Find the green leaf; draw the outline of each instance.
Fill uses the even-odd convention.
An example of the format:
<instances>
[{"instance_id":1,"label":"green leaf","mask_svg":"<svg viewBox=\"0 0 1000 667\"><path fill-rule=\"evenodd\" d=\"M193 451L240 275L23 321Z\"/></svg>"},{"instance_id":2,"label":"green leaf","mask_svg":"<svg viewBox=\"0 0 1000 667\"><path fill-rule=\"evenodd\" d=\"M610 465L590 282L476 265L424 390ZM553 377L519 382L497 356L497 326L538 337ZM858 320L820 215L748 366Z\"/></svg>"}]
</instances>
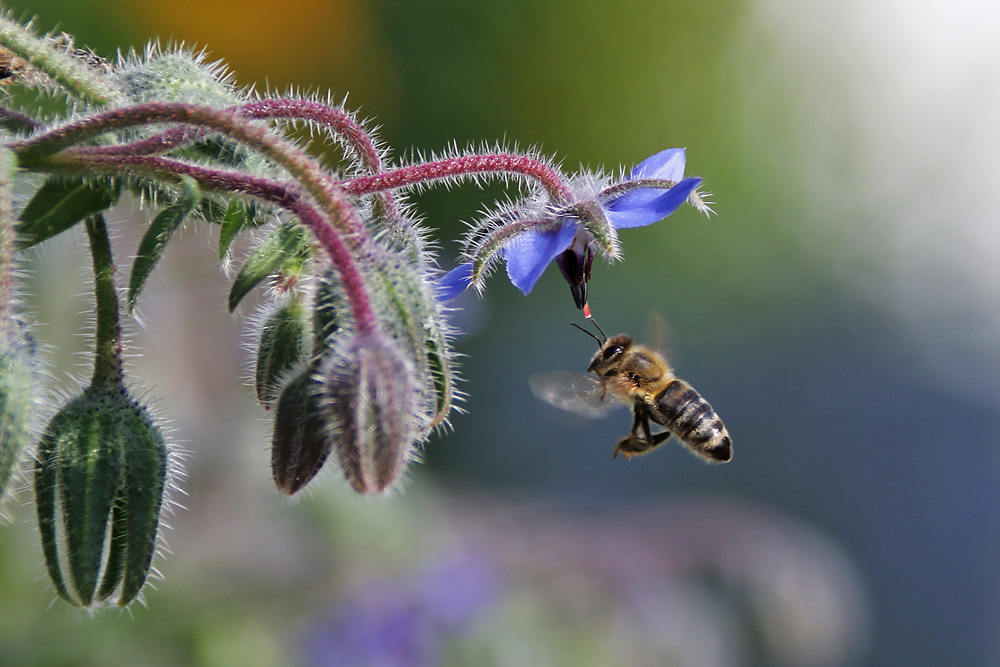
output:
<instances>
[{"instance_id":1,"label":"green leaf","mask_svg":"<svg viewBox=\"0 0 1000 667\"><path fill-rule=\"evenodd\" d=\"M128 303L129 310L133 309L140 293L150 273L162 255L171 236L198 204L200 197L200 190L195 179L184 176L181 182L182 191L178 200L161 211L154 219L140 242L132 268L129 284Z\"/></svg>"},{"instance_id":2,"label":"green leaf","mask_svg":"<svg viewBox=\"0 0 1000 667\"><path fill-rule=\"evenodd\" d=\"M39 189L21 212L18 227L19 247L23 249L44 241L68 229L84 219L109 208L117 201L120 191L120 187L104 182L94 182L81 179L50 178Z\"/></svg>"},{"instance_id":3,"label":"green leaf","mask_svg":"<svg viewBox=\"0 0 1000 667\"><path fill-rule=\"evenodd\" d=\"M221 224L219 239L218 251L220 260L224 257L238 234L248 223L248 216L246 208L241 201L234 199L230 201Z\"/></svg>"},{"instance_id":4,"label":"green leaf","mask_svg":"<svg viewBox=\"0 0 1000 667\"><path fill-rule=\"evenodd\" d=\"M311 252L311 244L307 231L301 226L291 223L281 223L261 245L256 248L243 266L233 282L229 297L229 310L233 311L247 294L262 281L271 275L282 273L288 275L298 275Z\"/></svg>"}]
</instances>

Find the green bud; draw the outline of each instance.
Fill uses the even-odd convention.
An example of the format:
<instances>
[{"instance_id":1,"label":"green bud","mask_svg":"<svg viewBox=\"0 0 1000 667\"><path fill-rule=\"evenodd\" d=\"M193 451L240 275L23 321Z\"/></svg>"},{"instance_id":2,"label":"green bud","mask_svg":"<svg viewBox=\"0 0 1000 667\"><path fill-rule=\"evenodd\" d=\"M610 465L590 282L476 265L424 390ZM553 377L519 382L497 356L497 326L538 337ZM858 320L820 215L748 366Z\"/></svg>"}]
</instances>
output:
<instances>
[{"instance_id":1,"label":"green bud","mask_svg":"<svg viewBox=\"0 0 1000 667\"><path fill-rule=\"evenodd\" d=\"M180 49L162 51L156 48L148 48L143 55L132 54L117 65L111 78L120 88L130 103L141 103L154 101L167 102L186 102L222 108L237 104L242 100L232 84L232 78L219 63L208 62L203 54L192 53Z\"/></svg>"},{"instance_id":2,"label":"green bud","mask_svg":"<svg viewBox=\"0 0 1000 667\"><path fill-rule=\"evenodd\" d=\"M309 351L307 343L309 317L302 303L302 297L298 294L294 294L272 312L265 319L259 335L255 371L255 387L258 400L265 408L270 407L277 395L282 382L293 368L304 360Z\"/></svg>"},{"instance_id":3,"label":"green bud","mask_svg":"<svg viewBox=\"0 0 1000 667\"><path fill-rule=\"evenodd\" d=\"M137 597L146 580L155 548L168 470L168 452L164 439L145 406L132 399L122 385L103 383L93 385L65 405L49 423L41 439L35 467L34 484L38 522L48 572L58 594L74 605L90 607L115 595L117 605L124 606Z\"/></svg>"},{"instance_id":4,"label":"green bud","mask_svg":"<svg viewBox=\"0 0 1000 667\"><path fill-rule=\"evenodd\" d=\"M280 490L290 495L294 494L314 478L325 462L331 450L331 442L326 432L326 422L321 411L320 402L321 385L315 380L311 371L307 370L298 375L284 387L277 402L272 443L272 472L275 483Z\"/></svg>"},{"instance_id":5,"label":"green bud","mask_svg":"<svg viewBox=\"0 0 1000 667\"><path fill-rule=\"evenodd\" d=\"M122 105L155 102L178 102L224 109L240 104L248 100L247 93L234 85L233 78L222 63L209 61L204 53L189 52L182 47L171 49L149 47L142 54L132 53L120 59L110 74L110 81L122 92ZM178 151L181 155L200 162L207 161L220 167L233 168L262 177L274 177L279 173L271 162L258 151L254 151L237 141L214 135L202 139ZM162 131L162 127L147 127L142 129L134 128L127 137L134 139L153 132ZM225 204L220 200L215 201L225 209Z\"/></svg>"},{"instance_id":6,"label":"green bud","mask_svg":"<svg viewBox=\"0 0 1000 667\"><path fill-rule=\"evenodd\" d=\"M323 357L344 325L341 313L346 313L349 308L335 272L328 269L317 278L313 299L312 327L313 331L313 356L318 359Z\"/></svg>"},{"instance_id":7,"label":"green bud","mask_svg":"<svg viewBox=\"0 0 1000 667\"><path fill-rule=\"evenodd\" d=\"M436 299L428 277L400 254L383 249L358 263L364 268L372 301L382 333L397 346L397 351L405 357L412 371L411 378L414 400L413 404L419 439L426 439L435 427L446 426L457 395L455 385L457 378L455 354L451 349L451 331L441 305ZM326 347L333 347L345 336L344 332L352 327L343 317L333 322L321 316L324 312L340 314L346 310L347 298L338 282L324 278L317 292L314 331L330 331L325 342ZM326 350L314 352L314 357L325 357ZM316 335L317 342L323 341L322 336Z\"/></svg>"},{"instance_id":8,"label":"green bud","mask_svg":"<svg viewBox=\"0 0 1000 667\"><path fill-rule=\"evenodd\" d=\"M415 445L422 426L422 416L417 407L418 395L414 385L412 366L393 344L377 335L361 333L342 350L332 351L323 371L324 391L323 413L328 419L328 427L339 462L346 479L357 492L363 494L383 493L399 482L408 461L415 457Z\"/></svg>"},{"instance_id":9,"label":"green bud","mask_svg":"<svg viewBox=\"0 0 1000 667\"><path fill-rule=\"evenodd\" d=\"M435 427L445 426L456 395L454 354L450 348L451 331L425 273L399 253L382 247L358 260L378 323L377 332L359 332L350 316L349 295L332 270L318 276L314 294L312 324L314 348L311 361L323 386L322 424L346 478L358 494L382 494L400 481L407 465L419 457L419 448Z\"/></svg>"}]
</instances>

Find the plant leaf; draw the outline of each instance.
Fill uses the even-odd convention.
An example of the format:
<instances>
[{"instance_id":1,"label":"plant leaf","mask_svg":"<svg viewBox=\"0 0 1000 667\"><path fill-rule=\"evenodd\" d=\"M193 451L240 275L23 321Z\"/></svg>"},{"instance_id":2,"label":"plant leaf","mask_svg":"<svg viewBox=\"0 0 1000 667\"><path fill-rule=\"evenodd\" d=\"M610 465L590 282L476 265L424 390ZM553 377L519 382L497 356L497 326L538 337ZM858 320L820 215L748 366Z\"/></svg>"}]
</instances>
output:
<instances>
[{"instance_id":1,"label":"plant leaf","mask_svg":"<svg viewBox=\"0 0 1000 667\"><path fill-rule=\"evenodd\" d=\"M117 201L121 187L105 182L97 182L80 179L50 178L39 189L21 212L18 227L19 247L23 249L44 241L68 229L87 217L107 209Z\"/></svg>"},{"instance_id":2,"label":"plant leaf","mask_svg":"<svg viewBox=\"0 0 1000 667\"><path fill-rule=\"evenodd\" d=\"M222 221L219 236L218 252L220 259L224 258L234 240L238 234L248 223L248 213L243 203L233 198L230 202Z\"/></svg>"},{"instance_id":3,"label":"plant leaf","mask_svg":"<svg viewBox=\"0 0 1000 667\"><path fill-rule=\"evenodd\" d=\"M152 270L162 255L171 236L198 204L200 197L200 189L194 179L184 176L181 181L181 194L177 201L163 209L153 220L140 242L130 276L128 298L128 309L132 310L145 283Z\"/></svg>"},{"instance_id":4,"label":"plant leaf","mask_svg":"<svg viewBox=\"0 0 1000 667\"><path fill-rule=\"evenodd\" d=\"M233 282L229 297L229 310L232 312L249 292L268 276L278 273L297 275L312 251L308 232L298 224L286 222L279 225L263 243L255 249L241 269Z\"/></svg>"}]
</instances>

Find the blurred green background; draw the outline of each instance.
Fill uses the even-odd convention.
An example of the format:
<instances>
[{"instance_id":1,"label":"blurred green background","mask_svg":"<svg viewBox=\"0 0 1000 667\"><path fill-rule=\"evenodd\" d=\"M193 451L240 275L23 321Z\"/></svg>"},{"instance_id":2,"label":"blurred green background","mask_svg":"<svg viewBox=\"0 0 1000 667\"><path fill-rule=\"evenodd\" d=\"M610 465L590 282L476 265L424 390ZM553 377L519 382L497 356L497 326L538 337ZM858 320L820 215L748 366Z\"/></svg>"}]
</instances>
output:
<instances>
[{"instance_id":1,"label":"blurred green background","mask_svg":"<svg viewBox=\"0 0 1000 667\"><path fill-rule=\"evenodd\" d=\"M245 384L247 318L225 313L226 282L213 259L212 232L190 228L146 293L134 365L188 453L181 509L169 521L170 556L158 562L165 577L140 608L90 618L50 599L25 492L0 536L0 665L189 665L380 664L991 665L1000 662L997 500L1000 381L1000 231L995 181L1000 173L1000 50L994 37L1000 11L983 2L716 0L698 3L289 0L285 2L36 0L4 3L19 16L37 15L39 29L63 29L105 57L155 39L198 45L229 64L238 82L265 90L329 91L377 123L396 155L497 141L540 147L567 166L628 167L665 147L687 147L689 174L703 176L718 214L706 220L689 207L651 228L623 232L625 263L595 265L590 304L602 326L653 342L661 315L665 347L676 367L720 412L735 440L735 459L725 467L707 467L675 446L635 462L610 461L611 448L630 423L625 412L585 425L539 403L528 391L527 376L548 369L584 370L595 344L566 325L578 316L565 283L553 268L527 299L496 274L482 300L469 296L461 317L467 414L454 418L454 433L434 439L403 493L375 504L352 498L332 469L303 501L289 504L269 487L267 422ZM64 369L82 370L86 258L77 235L52 244L28 268L56 383L71 388ZM503 191L463 187L414 198L441 241L443 266L453 263L462 222ZM127 254L142 231L121 211L117 244Z\"/></svg>"}]
</instances>

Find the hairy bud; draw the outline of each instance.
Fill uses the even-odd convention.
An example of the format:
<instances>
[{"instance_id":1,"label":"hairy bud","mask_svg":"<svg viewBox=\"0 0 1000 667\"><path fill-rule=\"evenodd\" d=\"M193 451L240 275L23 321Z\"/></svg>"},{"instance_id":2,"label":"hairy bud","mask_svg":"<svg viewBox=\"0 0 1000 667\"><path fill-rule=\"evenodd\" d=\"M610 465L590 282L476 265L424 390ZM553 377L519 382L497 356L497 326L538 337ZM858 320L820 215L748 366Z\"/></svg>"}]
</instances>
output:
<instances>
[{"instance_id":1,"label":"hairy bud","mask_svg":"<svg viewBox=\"0 0 1000 667\"><path fill-rule=\"evenodd\" d=\"M373 305L378 315L382 332L398 347L398 353L406 357L409 366L414 397L413 401L418 439L427 438L434 427L446 424L456 396L455 385L456 380L455 357L450 345L451 332L441 304L436 298L428 277L410 262L397 253L385 251L370 259L366 267L373 290Z\"/></svg>"},{"instance_id":2,"label":"hairy bud","mask_svg":"<svg viewBox=\"0 0 1000 667\"><path fill-rule=\"evenodd\" d=\"M320 405L320 393L323 387L314 378L311 371L307 370L297 376L284 387L277 402L272 443L272 472L275 483L280 490L290 495L294 494L315 477L325 462L331 450L331 442L326 433L324 420Z\"/></svg>"},{"instance_id":3,"label":"hairy bud","mask_svg":"<svg viewBox=\"0 0 1000 667\"><path fill-rule=\"evenodd\" d=\"M408 460L414 457L414 447L420 428L419 413L411 363L388 341L375 334L358 334L343 350L332 352L323 371L324 393L323 412L327 419L330 437L345 478L359 494L383 493L399 481Z\"/></svg>"},{"instance_id":4,"label":"hairy bud","mask_svg":"<svg viewBox=\"0 0 1000 667\"><path fill-rule=\"evenodd\" d=\"M308 351L307 342L309 315L301 302L302 297L294 293L290 298L278 307L265 319L259 335L255 371L255 387L258 400L265 408L269 407L276 398L282 382L293 368L304 359Z\"/></svg>"},{"instance_id":5,"label":"hairy bud","mask_svg":"<svg viewBox=\"0 0 1000 667\"><path fill-rule=\"evenodd\" d=\"M232 78L220 64L208 62L202 54L191 53L180 49L166 51L150 47L142 54L132 54L119 63L112 73L111 80L118 85L129 102L138 103L152 101L180 101L212 106L225 107L238 103L239 99L232 84Z\"/></svg>"},{"instance_id":6,"label":"hairy bud","mask_svg":"<svg viewBox=\"0 0 1000 667\"><path fill-rule=\"evenodd\" d=\"M168 471L168 452L163 438L145 406L130 397L124 387L98 383L70 401L52 418L41 439L36 463L34 483L38 524L48 572L58 594L74 605L90 607L113 596L121 607L135 599L146 581L155 547Z\"/></svg>"}]
</instances>

